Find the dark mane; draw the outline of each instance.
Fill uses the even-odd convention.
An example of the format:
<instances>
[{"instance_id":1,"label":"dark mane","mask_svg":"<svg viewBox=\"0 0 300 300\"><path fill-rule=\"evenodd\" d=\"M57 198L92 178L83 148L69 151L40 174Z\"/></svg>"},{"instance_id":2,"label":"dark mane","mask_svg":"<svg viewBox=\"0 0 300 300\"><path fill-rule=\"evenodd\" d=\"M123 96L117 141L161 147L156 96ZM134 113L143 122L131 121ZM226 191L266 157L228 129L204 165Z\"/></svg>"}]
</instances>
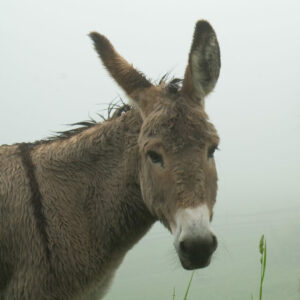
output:
<instances>
[{"instance_id":1,"label":"dark mane","mask_svg":"<svg viewBox=\"0 0 300 300\"><path fill-rule=\"evenodd\" d=\"M92 127L99 123L95 119L91 118L88 120L74 123L69 125L70 126L79 126L79 127L64 131L57 132L55 136L49 138L50 141L61 139L66 139L71 137ZM125 104L121 99L121 103L113 103L115 102L110 103L107 109L107 117L105 117L101 114L97 114L101 119L100 123L101 122L114 119L119 117L124 113L132 109L131 105Z\"/></svg>"},{"instance_id":2,"label":"dark mane","mask_svg":"<svg viewBox=\"0 0 300 300\"><path fill-rule=\"evenodd\" d=\"M33 146L42 144L46 144L54 141L67 139L84 131L102 122L120 117L124 113L125 113L133 108L129 105L123 102L121 98L115 102L111 102L107 109L107 114L106 118L104 115L98 113L99 118L102 120L98 121L92 118L88 120L83 121L70 124L67 126L77 127L65 131L61 131L57 132L52 136L45 139L39 140L32 143L27 143ZM180 90L183 80L178 78L173 78L169 79L170 75L169 73L165 73L159 81L159 85L164 85L168 92L172 94L176 94Z\"/></svg>"},{"instance_id":3,"label":"dark mane","mask_svg":"<svg viewBox=\"0 0 300 300\"><path fill-rule=\"evenodd\" d=\"M99 123L95 119L91 118L89 120L73 123L68 126L75 126L77 127L64 131L56 132L56 134L48 139L40 142L45 142L49 141L66 139L71 137L92 127ZM131 110L132 106L127 104L120 98L115 102L111 102L107 109L107 117L105 117L101 114L97 114L101 118L101 122L117 118L127 111ZM167 89L169 93L174 94L180 90L183 80L179 78L173 78L169 79L170 75L169 73L165 73L159 81L159 85L165 84Z\"/></svg>"},{"instance_id":4,"label":"dark mane","mask_svg":"<svg viewBox=\"0 0 300 300\"><path fill-rule=\"evenodd\" d=\"M122 114L132 109L132 106L125 104L121 99L116 102L111 102L107 109L107 115L106 117L101 114L97 114L102 120L98 121L92 118L88 120L74 123L67 125L70 126L76 126L76 128L68 129L70 130L56 132L54 135L45 139L39 140L32 143L27 143L33 147L38 145L45 144L55 141L59 140L63 140L67 139L84 131L100 123L120 117Z\"/></svg>"},{"instance_id":5,"label":"dark mane","mask_svg":"<svg viewBox=\"0 0 300 300\"><path fill-rule=\"evenodd\" d=\"M181 88L183 80L184 79L177 78L173 78L169 80L170 75L171 74L167 73L163 75L159 82L159 85L164 84L166 85L166 88L169 93L174 94L178 93L178 92Z\"/></svg>"}]
</instances>

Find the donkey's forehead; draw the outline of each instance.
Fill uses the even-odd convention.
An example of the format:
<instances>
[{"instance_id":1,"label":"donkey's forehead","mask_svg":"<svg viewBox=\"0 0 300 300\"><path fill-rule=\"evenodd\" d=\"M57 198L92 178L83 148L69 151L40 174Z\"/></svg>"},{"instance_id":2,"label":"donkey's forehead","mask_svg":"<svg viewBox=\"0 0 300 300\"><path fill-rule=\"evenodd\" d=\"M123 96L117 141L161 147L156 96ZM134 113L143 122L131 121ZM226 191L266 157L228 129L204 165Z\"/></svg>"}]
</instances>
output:
<instances>
[{"instance_id":1,"label":"donkey's forehead","mask_svg":"<svg viewBox=\"0 0 300 300\"><path fill-rule=\"evenodd\" d=\"M218 144L219 138L215 127L208 120L208 116L200 106L192 106L189 104L184 102L184 99L179 98L170 100L170 99L158 103L153 111L144 121L142 129L142 135L149 138L154 137L160 137L165 142L172 144L176 144L180 143L184 145L192 143L201 144L209 142L211 143Z\"/></svg>"}]
</instances>

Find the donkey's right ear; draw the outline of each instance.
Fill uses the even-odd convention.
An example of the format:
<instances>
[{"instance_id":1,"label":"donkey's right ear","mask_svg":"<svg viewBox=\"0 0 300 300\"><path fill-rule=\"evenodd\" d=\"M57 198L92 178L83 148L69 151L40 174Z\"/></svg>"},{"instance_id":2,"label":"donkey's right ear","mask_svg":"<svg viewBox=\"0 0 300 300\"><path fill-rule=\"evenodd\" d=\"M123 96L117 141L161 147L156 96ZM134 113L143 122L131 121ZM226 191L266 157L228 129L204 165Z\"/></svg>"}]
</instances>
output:
<instances>
[{"instance_id":1,"label":"donkey's right ear","mask_svg":"<svg viewBox=\"0 0 300 300\"><path fill-rule=\"evenodd\" d=\"M183 93L199 100L203 99L206 95L212 91L218 79L221 65L220 58L220 51L216 35L211 25L207 21L201 20L196 23L193 40L189 56L189 59L183 82L182 93Z\"/></svg>"}]
</instances>

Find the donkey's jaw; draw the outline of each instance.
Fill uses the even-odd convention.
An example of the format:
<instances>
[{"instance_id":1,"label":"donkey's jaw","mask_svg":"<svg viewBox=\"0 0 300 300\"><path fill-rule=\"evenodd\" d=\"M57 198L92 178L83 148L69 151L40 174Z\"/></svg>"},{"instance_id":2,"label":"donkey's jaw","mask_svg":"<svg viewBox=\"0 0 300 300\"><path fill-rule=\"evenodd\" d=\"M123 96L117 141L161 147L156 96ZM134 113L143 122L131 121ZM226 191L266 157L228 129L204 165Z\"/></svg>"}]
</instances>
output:
<instances>
[{"instance_id":1,"label":"donkey's jaw","mask_svg":"<svg viewBox=\"0 0 300 300\"><path fill-rule=\"evenodd\" d=\"M175 223L170 227L174 236L174 245L180 259L182 266L186 269L194 269L206 267L210 263L211 257L217 246L217 240L210 227L210 214L207 205L202 204L194 208L179 209L175 216Z\"/></svg>"}]
</instances>

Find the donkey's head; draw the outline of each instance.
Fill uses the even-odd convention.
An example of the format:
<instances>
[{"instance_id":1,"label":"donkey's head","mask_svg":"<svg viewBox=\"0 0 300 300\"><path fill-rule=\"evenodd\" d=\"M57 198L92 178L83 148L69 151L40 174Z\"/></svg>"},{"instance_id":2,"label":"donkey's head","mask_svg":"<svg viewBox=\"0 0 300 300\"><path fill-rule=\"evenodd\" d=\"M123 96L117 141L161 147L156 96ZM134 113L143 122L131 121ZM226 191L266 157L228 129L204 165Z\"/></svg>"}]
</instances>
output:
<instances>
[{"instance_id":1,"label":"donkey's head","mask_svg":"<svg viewBox=\"0 0 300 300\"><path fill-rule=\"evenodd\" d=\"M97 33L89 34L95 43L95 47L108 71L134 102L141 114L143 122L138 140L140 168L139 178L143 199L150 212L162 222L174 234L174 245L184 268L193 269L207 266L210 262L211 257L217 246L217 240L210 228L216 196L217 186L217 176L214 159L214 152L218 145L219 139L215 128L209 121L204 109L204 98L214 87L219 76L220 64L220 56L218 43L214 30L207 21L199 21L196 25L188 63L181 88L177 88L172 84L161 83L155 86L123 59L104 36Z\"/></svg>"}]
</instances>

